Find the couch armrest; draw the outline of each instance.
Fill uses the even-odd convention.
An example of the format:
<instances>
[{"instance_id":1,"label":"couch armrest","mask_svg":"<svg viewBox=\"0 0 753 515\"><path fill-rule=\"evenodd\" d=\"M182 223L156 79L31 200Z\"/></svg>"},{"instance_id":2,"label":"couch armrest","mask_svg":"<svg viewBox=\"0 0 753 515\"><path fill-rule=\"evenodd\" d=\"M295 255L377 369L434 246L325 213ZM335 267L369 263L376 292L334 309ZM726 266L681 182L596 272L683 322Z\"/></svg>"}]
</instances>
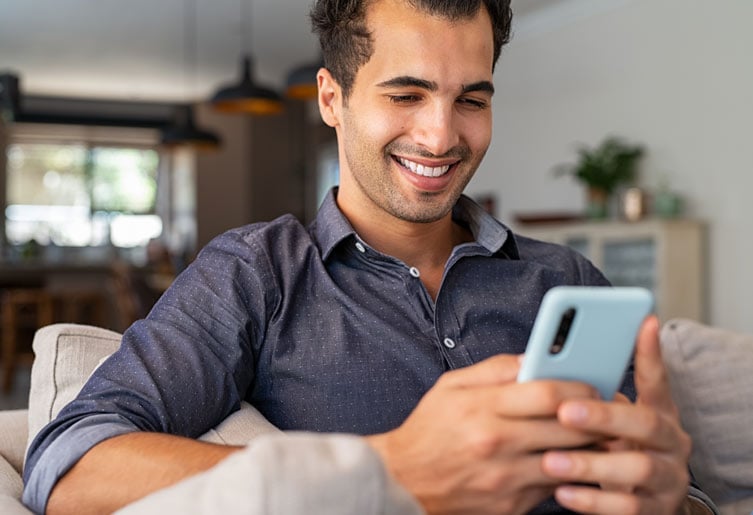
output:
<instances>
[{"instance_id":1,"label":"couch armrest","mask_svg":"<svg viewBox=\"0 0 753 515\"><path fill-rule=\"evenodd\" d=\"M22 479L18 471L12 466L2 457L0 457L0 513L6 514L6 504L11 507L15 503L21 504L18 500L21 496L23 488L23 484Z\"/></svg>"},{"instance_id":2,"label":"couch armrest","mask_svg":"<svg viewBox=\"0 0 753 515\"><path fill-rule=\"evenodd\" d=\"M28 414L27 410L11 410L7 411L0 411L0 457L4 458L7 463L14 468L19 475L21 473L25 456L25 452L28 433Z\"/></svg>"}]
</instances>

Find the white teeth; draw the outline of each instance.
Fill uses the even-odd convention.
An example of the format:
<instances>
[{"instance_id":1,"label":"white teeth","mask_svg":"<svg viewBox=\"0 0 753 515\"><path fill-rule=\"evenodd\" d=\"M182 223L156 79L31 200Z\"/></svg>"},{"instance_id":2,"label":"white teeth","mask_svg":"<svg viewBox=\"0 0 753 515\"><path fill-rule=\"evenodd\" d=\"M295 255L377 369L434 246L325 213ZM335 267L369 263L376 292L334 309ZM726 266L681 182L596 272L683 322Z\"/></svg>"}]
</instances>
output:
<instances>
[{"instance_id":1,"label":"white teeth","mask_svg":"<svg viewBox=\"0 0 753 515\"><path fill-rule=\"evenodd\" d=\"M431 177L438 177L445 174L449 169L451 165L447 165L436 167L431 167L419 164L400 157L397 159L403 166L409 169L414 173L424 176Z\"/></svg>"}]
</instances>

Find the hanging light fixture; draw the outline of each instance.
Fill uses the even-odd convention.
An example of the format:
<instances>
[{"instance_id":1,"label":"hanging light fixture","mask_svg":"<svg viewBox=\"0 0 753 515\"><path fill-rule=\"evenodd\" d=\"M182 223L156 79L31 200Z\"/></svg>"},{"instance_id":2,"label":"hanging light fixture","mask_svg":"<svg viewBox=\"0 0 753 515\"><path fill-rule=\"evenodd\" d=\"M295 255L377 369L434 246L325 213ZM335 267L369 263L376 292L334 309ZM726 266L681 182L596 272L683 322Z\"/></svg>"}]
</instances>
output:
<instances>
[{"instance_id":1,"label":"hanging light fixture","mask_svg":"<svg viewBox=\"0 0 753 515\"><path fill-rule=\"evenodd\" d=\"M166 146L171 146L188 145L198 149L214 149L218 147L220 143L219 137L210 131L203 130L197 127L194 121L192 106L188 104L176 106L173 120L171 124L162 130L161 143Z\"/></svg>"},{"instance_id":2,"label":"hanging light fixture","mask_svg":"<svg viewBox=\"0 0 753 515\"><path fill-rule=\"evenodd\" d=\"M220 138L212 132L197 127L194 120L193 109L190 104L176 105L171 124L161 130L161 144L170 147L185 145L204 150L215 149L220 145ZM195 77L196 71L196 44L195 40L196 22L196 0L184 0L184 36L185 84L189 81L188 75Z\"/></svg>"},{"instance_id":3,"label":"hanging light fixture","mask_svg":"<svg viewBox=\"0 0 753 515\"><path fill-rule=\"evenodd\" d=\"M286 97L299 100L308 100L317 98L318 92L317 76L318 70L324 66L323 59L320 57L317 61L301 65L293 69L287 76L285 93Z\"/></svg>"},{"instance_id":4,"label":"hanging light fixture","mask_svg":"<svg viewBox=\"0 0 753 515\"><path fill-rule=\"evenodd\" d=\"M239 82L221 87L211 98L212 105L219 111L229 113L245 113L255 115L267 115L280 113L283 109L283 103L281 97L271 89L258 84L254 81L253 68L253 60L249 53L242 58L241 77ZM249 17L244 11L245 0L240 0L243 47L245 52L249 47L248 42L250 38L246 29L246 24Z\"/></svg>"}]
</instances>

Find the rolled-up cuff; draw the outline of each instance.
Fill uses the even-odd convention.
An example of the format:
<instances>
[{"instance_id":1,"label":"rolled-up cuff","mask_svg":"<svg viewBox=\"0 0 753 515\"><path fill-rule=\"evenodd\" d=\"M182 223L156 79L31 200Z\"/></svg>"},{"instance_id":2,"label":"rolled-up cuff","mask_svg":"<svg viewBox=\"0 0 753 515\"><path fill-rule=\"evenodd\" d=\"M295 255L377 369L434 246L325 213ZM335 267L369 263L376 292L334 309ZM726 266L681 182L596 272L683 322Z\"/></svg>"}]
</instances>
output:
<instances>
[{"instance_id":1,"label":"rolled-up cuff","mask_svg":"<svg viewBox=\"0 0 753 515\"><path fill-rule=\"evenodd\" d=\"M56 483L80 460L83 455L100 442L119 435L136 431L135 426L116 415L94 415L81 420L72 425L56 438L52 442L42 453L27 477L22 498L22 502L35 513L44 513L51 492Z\"/></svg>"}]
</instances>

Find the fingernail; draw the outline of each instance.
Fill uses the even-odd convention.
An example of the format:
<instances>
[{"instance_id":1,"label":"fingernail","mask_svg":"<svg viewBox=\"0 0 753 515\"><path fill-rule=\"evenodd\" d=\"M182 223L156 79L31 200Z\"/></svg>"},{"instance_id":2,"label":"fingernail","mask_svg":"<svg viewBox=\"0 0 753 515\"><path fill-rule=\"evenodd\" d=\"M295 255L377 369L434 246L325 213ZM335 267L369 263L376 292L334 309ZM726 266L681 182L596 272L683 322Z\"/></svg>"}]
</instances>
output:
<instances>
[{"instance_id":1,"label":"fingernail","mask_svg":"<svg viewBox=\"0 0 753 515\"><path fill-rule=\"evenodd\" d=\"M566 454L555 452L549 452L544 457L544 467L549 472L556 475L562 475L568 473L572 468L572 461Z\"/></svg>"},{"instance_id":2,"label":"fingernail","mask_svg":"<svg viewBox=\"0 0 753 515\"><path fill-rule=\"evenodd\" d=\"M588 417L588 410L586 406L580 403L567 403L562 406L559 414L562 421L578 424L579 423L584 423Z\"/></svg>"},{"instance_id":3,"label":"fingernail","mask_svg":"<svg viewBox=\"0 0 753 515\"><path fill-rule=\"evenodd\" d=\"M564 487L560 487L556 489L555 496L558 501L563 504L567 504L577 499L577 495L574 489L566 486Z\"/></svg>"}]
</instances>

